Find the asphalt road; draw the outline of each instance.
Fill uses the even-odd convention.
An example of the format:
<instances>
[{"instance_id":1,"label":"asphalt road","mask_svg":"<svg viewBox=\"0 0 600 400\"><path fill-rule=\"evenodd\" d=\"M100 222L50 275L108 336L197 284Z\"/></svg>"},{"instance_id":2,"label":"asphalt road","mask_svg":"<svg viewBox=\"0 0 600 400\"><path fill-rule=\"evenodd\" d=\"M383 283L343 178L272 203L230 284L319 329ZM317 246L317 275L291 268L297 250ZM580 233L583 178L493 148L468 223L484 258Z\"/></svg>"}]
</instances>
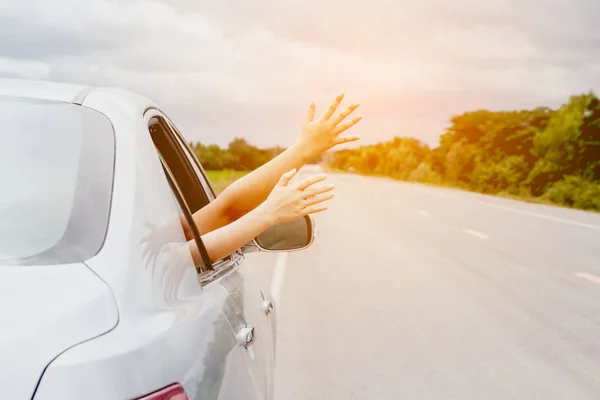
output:
<instances>
[{"instance_id":1,"label":"asphalt road","mask_svg":"<svg viewBox=\"0 0 600 400\"><path fill-rule=\"evenodd\" d=\"M311 248L274 259L279 266L265 268L261 275L277 294L279 334L276 386L277 400L426 399L600 399L600 215L444 189L352 175L331 175L329 180L336 184L336 197L327 212L317 215L318 237Z\"/></svg>"}]
</instances>

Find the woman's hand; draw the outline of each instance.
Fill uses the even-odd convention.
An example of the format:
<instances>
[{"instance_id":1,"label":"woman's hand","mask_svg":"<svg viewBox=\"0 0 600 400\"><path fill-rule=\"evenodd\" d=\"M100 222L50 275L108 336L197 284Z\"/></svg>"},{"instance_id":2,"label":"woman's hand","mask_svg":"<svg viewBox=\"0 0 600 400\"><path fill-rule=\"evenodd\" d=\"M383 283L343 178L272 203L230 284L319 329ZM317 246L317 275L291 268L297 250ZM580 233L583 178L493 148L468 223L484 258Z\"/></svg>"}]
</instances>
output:
<instances>
[{"instance_id":1,"label":"woman's hand","mask_svg":"<svg viewBox=\"0 0 600 400\"><path fill-rule=\"evenodd\" d=\"M208 254L212 262L219 260L247 243L270 227L278 223L290 221L310 214L326 210L323 203L333 198L334 185L313 186L317 183L326 179L326 175L318 175L310 177L294 184L290 183L296 173L294 169L282 175L266 199L259 206L232 222L220 228L202 235L202 239ZM193 241L189 241L189 246L193 258L196 263L201 262L200 252Z\"/></svg>"},{"instance_id":2,"label":"woman's hand","mask_svg":"<svg viewBox=\"0 0 600 400\"><path fill-rule=\"evenodd\" d=\"M160 285L164 287L165 291L165 301L173 301L177 299L177 294L187 268L191 268L195 265L191 251L186 242L182 243L171 243L164 245L161 251L167 254L166 258L160 279Z\"/></svg>"},{"instance_id":3,"label":"woman's hand","mask_svg":"<svg viewBox=\"0 0 600 400\"><path fill-rule=\"evenodd\" d=\"M355 104L350 105L346 110L336 116L333 115L345 95L341 94L336 99L330 106L321 118L315 120L315 102L310 104L306 120L302 127L302 134L298 145L300 145L309 158L321 154L336 145L350 142L358 140L360 136L338 136L343 132L349 129L360 121L362 117L357 117L346 123L341 124L343 120L353 112L359 105Z\"/></svg>"},{"instance_id":4,"label":"woman's hand","mask_svg":"<svg viewBox=\"0 0 600 400\"><path fill-rule=\"evenodd\" d=\"M163 246L169 243L190 240L191 236L185 218L182 214L178 214L161 226L157 226L149 221L144 223L147 229L147 234L140 240L144 247L142 255L146 269L151 267L153 275L156 265L156 259L158 255L162 250Z\"/></svg>"},{"instance_id":5,"label":"woman's hand","mask_svg":"<svg viewBox=\"0 0 600 400\"><path fill-rule=\"evenodd\" d=\"M328 177L324 174L314 175L294 184L290 183L297 172L294 168L282 176L268 197L258 208L269 220L271 225L292 220L311 214L323 211L328 208L322 204L334 197L334 185L312 186L317 183L321 182Z\"/></svg>"}]
</instances>

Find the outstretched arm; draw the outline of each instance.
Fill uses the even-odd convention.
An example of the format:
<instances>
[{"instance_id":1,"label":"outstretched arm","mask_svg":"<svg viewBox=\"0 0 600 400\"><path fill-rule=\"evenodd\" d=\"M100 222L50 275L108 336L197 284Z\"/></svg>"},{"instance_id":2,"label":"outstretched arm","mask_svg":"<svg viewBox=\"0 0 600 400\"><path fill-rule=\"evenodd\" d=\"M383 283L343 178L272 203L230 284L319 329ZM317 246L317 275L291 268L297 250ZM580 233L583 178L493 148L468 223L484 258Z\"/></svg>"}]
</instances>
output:
<instances>
[{"instance_id":1,"label":"outstretched arm","mask_svg":"<svg viewBox=\"0 0 600 400\"><path fill-rule=\"evenodd\" d=\"M203 235L202 240L212 263L219 260L247 243L266 229L275 224L292 220L327 209L322 203L333 198L333 185L312 186L326 179L326 175L322 174L309 177L295 184L289 184L296 173L295 169L281 176L281 177L266 200L260 205L235 221L225 226ZM195 241L191 240L187 244L197 266L202 261Z\"/></svg>"},{"instance_id":2,"label":"outstretched arm","mask_svg":"<svg viewBox=\"0 0 600 400\"><path fill-rule=\"evenodd\" d=\"M313 157L326 151L336 145L358 140L359 136L340 136L340 134L358 123L361 118L357 117L346 123L341 122L357 108L358 104L351 105L346 110L335 116L333 115L344 97L340 94L327 110L321 118L315 119L315 104L311 102L302 130L301 138L292 146L275 158L232 184L210 204L195 213L193 217L201 234L207 233L231 223L254 209L265 200L281 176L287 171L294 169L298 169Z\"/></svg>"}]
</instances>

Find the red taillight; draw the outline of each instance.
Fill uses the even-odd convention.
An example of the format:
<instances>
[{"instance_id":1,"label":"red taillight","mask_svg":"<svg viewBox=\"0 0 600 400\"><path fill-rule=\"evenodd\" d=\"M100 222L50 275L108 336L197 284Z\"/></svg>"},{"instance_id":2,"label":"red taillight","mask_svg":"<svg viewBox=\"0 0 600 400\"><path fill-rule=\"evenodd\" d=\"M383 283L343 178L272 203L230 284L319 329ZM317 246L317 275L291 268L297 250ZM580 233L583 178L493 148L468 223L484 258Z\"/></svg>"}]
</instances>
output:
<instances>
[{"instance_id":1,"label":"red taillight","mask_svg":"<svg viewBox=\"0 0 600 400\"><path fill-rule=\"evenodd\" d=\"M179 384L174 384L169 386L147 395L138 399L139 400L189 400L187 395L183 387Z\"/></svg>"}]
</instances>

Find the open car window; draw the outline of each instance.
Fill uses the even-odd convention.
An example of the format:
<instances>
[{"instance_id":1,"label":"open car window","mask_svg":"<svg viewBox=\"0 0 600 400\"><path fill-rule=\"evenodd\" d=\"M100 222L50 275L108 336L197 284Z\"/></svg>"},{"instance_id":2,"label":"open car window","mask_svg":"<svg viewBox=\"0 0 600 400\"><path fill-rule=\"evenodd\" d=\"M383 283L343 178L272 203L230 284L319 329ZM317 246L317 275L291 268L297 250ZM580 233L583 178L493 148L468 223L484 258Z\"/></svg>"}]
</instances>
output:
<instances>
[{"instance_id":1,"label":"open car window","mask_svg":"<svg viewBox=\"0 0 600 400\"><path fill-rule=\"evenodd\" d=\"M165 119L157 112L151 111L155 114L149 118L149 132L159 154L165 175L185 219L202 258L196 265L197 272L202 273L212 269L210 260L192 216L193 213L208 204L210 200L192 166Z\"/></svg>"}]
</instances>

